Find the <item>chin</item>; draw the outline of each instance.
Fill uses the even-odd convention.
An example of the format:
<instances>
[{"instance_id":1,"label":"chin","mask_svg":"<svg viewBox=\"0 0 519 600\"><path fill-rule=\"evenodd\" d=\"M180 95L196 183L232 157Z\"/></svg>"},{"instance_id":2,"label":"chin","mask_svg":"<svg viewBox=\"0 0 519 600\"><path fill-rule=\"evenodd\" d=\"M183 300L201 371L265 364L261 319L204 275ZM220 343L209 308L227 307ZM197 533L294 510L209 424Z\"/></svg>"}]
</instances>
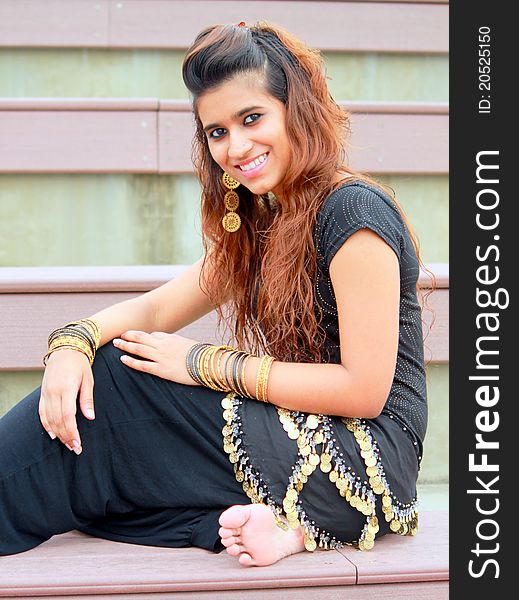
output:
<instances>
[{"instance_id":1,"label":"chin","mask_svg":"<svg viewBox=\"0 0 519 600\"><path fill-rule=\"evenodd\" d=\"M259 181L255 182L249 182L242 184L246 187L254 194L259 195L264 195L270 193L268 192L273 192L274 188L278 188L280 184L276 181Z\"/></svg>"},{"instance_id":2,"label":"chin","mask_svg":"<svg viewBox=\"0 0 519 600\"><path fill-rule=\"evenodd\" d=\"M266 194L270 191L270 187L263 184L255 184L247 185L243 184L250 192L256 195L262 195Z\"/></svg>"}]
</instances>

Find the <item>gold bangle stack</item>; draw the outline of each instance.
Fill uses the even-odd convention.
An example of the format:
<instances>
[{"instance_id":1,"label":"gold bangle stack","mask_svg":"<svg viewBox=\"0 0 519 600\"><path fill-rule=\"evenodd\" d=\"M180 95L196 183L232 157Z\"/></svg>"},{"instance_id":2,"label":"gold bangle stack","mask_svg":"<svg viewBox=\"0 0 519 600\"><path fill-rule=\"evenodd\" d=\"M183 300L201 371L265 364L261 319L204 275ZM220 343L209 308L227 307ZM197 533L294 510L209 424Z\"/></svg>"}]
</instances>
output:
<instances>
[{"instance_id":1,"label":"gold bangle stack","mask_svg":"<svg viewBox=\"0 0 519 600\"><path fill-rule=\"evenodd\" d=\"M222 359L223 353L220 351L231 350L233 348L226 346L212 346L210 345L203 348L199 356L197 364L195 368L205 386L217 391L228 391L226 384L220 375L220 370L215 362L218 356L218 365Z\"/></svg>"},{"instance_id":2,"label":"gold bangle stack","mask_svg":"<svg viewBox=\"0 0 519 600\"><path fill-rule=\"evenodd\" d=\"M186 356L186 368L191 378L196 382L215 391L228 392L234 392L241 396L251 398L255 397L267 403L267 385L270 367L275 358L269 356L263 357L260 363L256 385L256 396L252 395L246 387L245 374L247 362L253 355L243 351L238 351L228 346L215 346L203 342L199 342L191 347Z\"/></svg>"},{"instance_id":3,"label":"gold bangle stack","mask_svg":"<svg viewBox=\"0 0 519 600\"><path fill-rule=\"evenodd\" d=\"M92 366L97 348L98 349L101 337L101 330L99 325L94 321L90 319L84 319L71 322L51 332L48 339L48 350L43 359L43 363L46 367L48 357L57 350L66 349L72 349L83 353L88 359Z\"/></svg>"},{"instance_id":4,"label":"gold bangle stack","mask_svg":"<svg viewBox=\"0 0 519 600\"><path fill-rule=\"evenodd\" d=\"M261 358L256 381L256 398L264 402L268 402L267 393L268 380L272 364L274 361L274 357L266 355Z\"/></svg>"}]
</instances>

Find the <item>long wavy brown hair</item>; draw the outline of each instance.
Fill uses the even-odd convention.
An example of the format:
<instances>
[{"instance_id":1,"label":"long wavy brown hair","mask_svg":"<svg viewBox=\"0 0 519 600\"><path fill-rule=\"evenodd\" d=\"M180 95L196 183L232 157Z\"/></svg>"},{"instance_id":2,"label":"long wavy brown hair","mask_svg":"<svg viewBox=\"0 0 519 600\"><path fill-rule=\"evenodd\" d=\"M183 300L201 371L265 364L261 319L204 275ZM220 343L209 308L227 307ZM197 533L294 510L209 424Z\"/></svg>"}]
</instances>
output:
<instances>
[{"instance_id":1,"label":"long wavy brown hair","mask_svg":"<svg viewBox=\"0 0 519 600\"><path fill-rule=\"evenodd\" d=\"M201 285L217 308L220 323L234 323L233 337L237 345L259 354L266 352L280 360L300 362L320 362L324 338L314 294L317 266L314 232L318 210L336 186L335 179L337 172L382 187L379 183L345 165L344 139L349 133L349 115L332 98L327 87L323 60L319 51L309 48L282 27L262 22L253 26L215 25L202 31L188 50L183 65L183 79L192 96L196 131L193 144L193 163L202 187L202 230L207 268L202 271ZM243 186L239 187L241 228L233 233L226 232L222 226L222 219L226 211L223 198L226 190L221 181L222 170L212 158L197 110L198 100L204 93L240 74L253 74L263 82L267 92L285 104L287 131L292 159L283 181L283 198L275 198L271 194L255 195ZM419 247L401 208L396 202L409 230L419 258Z\"/></svg>"}]
</instances>

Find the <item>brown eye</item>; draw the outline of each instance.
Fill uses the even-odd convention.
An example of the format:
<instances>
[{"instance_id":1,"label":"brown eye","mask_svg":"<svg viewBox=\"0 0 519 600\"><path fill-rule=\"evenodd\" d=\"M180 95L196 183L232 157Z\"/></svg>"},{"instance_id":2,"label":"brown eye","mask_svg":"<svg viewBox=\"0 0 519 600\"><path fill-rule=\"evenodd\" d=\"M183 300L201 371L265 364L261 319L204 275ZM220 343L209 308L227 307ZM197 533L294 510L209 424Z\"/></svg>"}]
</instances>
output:
<instances>
[{"instance_id":1,"label":"brown eye","mask_svg":"<svg viewBox=\"0 0 519 600\"><path fill-rule=\"evenodd\" d=\"M258 120L261 116L261 115L257 113L255 113L248 115L244 120L244 124L249 124L253 123Z\"/></svg>"},{"instance_id":2,"label":"brown eye","mask_svg":"<svg viewBox=\"0 0 519 600\"><path fill-rule=\"evenodd\" d=\"M223 128L217 128L209 133L209 138L216 139L218 139L224 135L226 130Z\"/></svg>"}]
</instances>

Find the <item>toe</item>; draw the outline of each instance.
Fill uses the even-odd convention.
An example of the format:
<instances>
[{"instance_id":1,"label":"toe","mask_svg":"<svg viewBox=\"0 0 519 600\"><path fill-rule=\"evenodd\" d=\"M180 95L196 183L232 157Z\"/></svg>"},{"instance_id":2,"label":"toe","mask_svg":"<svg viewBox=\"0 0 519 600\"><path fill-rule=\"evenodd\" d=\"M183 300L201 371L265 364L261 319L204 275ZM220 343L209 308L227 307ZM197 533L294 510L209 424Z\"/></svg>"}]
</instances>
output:
<instances>
[{"instance_id":1,"label":"toe","mask_svg":"<svg viewBox=\"0 0 519 600\"><path fill-rule=\"evenodd\" d=\"M218 535L223 539L231 537L233 537L234 534L232 529L224 528L225 527L220 527L220 529L218 531Z\"/></svg>"},{"instance_id":2,"label":"toe","mask_svg":"<svg viewBox=\"0 0 519 600\"><path fill-rule=\"evenodd\" d=\"M222 544L227 548L233 545L234 544L240 544L241 542L240 538L237 538L233 536L226 538L221 538L222 540Z\"/></svg>"},{"instance_id":3,"label":"toe","mask_svg":"<svg viewBox=\"0 0 519 600\"><path fill-rule=\"evenodd\" d=\"M238 556L242 550L237 544L233 544L226 549L227 553L232 556Z\"/></svg>"},{"instance_id":4,"label":"toe","mask_svg":"<svg viewBox=\"0 0 519 600\"><path fill-rule=\"evenodd\" d=\"M229 529L236 529L242 527L247 522L250 517L250 506L244 505L234 505L221 514L219 520L219 524L223 527Z\"/></svg>"},{"instance_id":5,"label":"toe","mask_svg":"<svg viewBox=\"0 0 519 600\"><path fill-rule=\"evenodd\" d=\"M239 537L241 534L242 529L240 528L230 529L221 527L218 532L221 538L235 536Z\"/></svg>"},{"instance_id":6,"label":"toe","mask_svg":"<svg viewBox=\"0 0 519 600\"><path fill-rule=\"evenodd\" d=\"M238 562L243 566L254 566L255 564L250 554L246 553L247 552L242 552L238 558Z\"/></svg>"}]
</instances>

